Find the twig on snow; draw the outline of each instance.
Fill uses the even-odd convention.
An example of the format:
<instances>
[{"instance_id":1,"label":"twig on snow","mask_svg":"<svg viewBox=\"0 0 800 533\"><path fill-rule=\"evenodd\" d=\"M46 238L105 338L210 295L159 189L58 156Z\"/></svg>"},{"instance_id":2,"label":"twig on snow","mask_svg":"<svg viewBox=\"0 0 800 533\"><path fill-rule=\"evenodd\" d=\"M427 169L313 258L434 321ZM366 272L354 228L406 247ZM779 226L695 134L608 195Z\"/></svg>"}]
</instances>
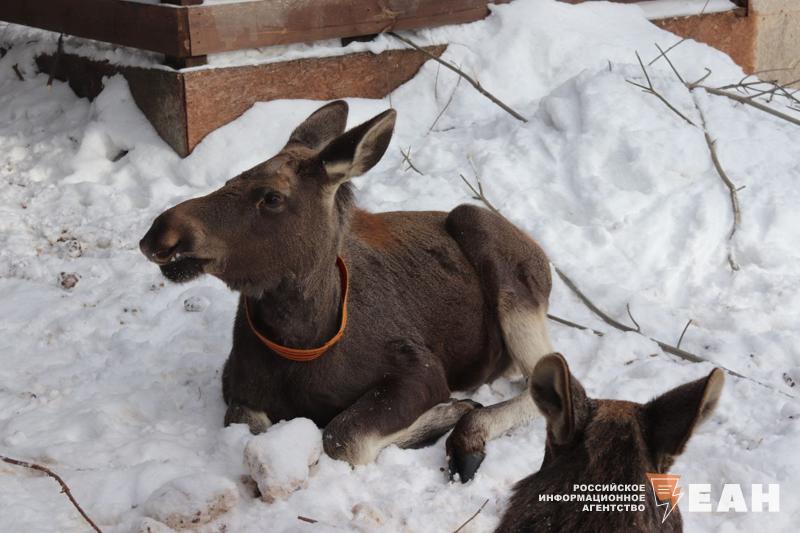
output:
<instances>
[{"instance_id":1,"label":"twig on snow","mask_svg":"<svg viewBox=\"0 0 800 533\"><path fill-rule=\"evenodd\" d=\"M457 82L452 91L447 101L444 106L441 110L437 115L435 119L429 128L427 134L429 134L434 128L440 119L448 108L452 102L457 89L460 83L463 78L459 75Z\"/></svg>"},{"instance_id":2,"label":"twig on snow","mask_svg":"<svg viewBox=\"0 0 800 533\"><path fill-rule=\"evenodd\" d=\"M646 86L630 80L625 81L641 89L646 92L655 96L671 110L689 124L693 126L697 126L693 122L675 107L662 95L655 89L649 76L649 74L638 52L636 52L636 56L643 72L648 85Z\"/></svg>"},{"instance_id":3,"label":"twig on snow","mask_svg":"<svg viewBox=\"0 0 800 533\"><path fill-rule=\"evenodd\" d=\"M572 328L591 332L595 335L601 337L605 335L603 332L594 329L587 326L584 326L555 315L547 314L548 318L553 321Z\"/></svg>"},{"instance_id":4,"label":"twig on snow","mask_svg":"<svg viewBox=\"0 0 800 533\"><path fill-rule=\"evenodd\" d=\"M411 47L421 52L450 70L454 72L471 84L476 90L518 120L525 122L529 121L487 90L483 88L479 82L465 73L460 69L454 65L440 58L406 38L390 30L387 34L396 38Z\"/></svg>"},{"instance_id":5,"label":"twig on snow","mask_svg":"<svg viewBox=\"0 0 800 533\"><path fill-rule=\"evenodd\" d=\"M308 523L313 524L320 522L318 520L311 518L299 515L297 517L298 520Z\"/></svg>"},{"instance_id":6,"label":"twig on snow","mask_svg":"<svg viewBox=\"0 0 800 533\"><path fill-rule=\"evenodd\" d=\"M626 310L629 317L636 327L636 332L641 333L641 328L639 324L635 319L632 314L630 307L630 303L626 303Z\"/></svg>"},{"instance_id":7,"label":"twig on snow","mask_svg":"<svg viewBox=\"0 0 800 533\"><path fill-rule=\"evenodd\" d=\"M716 148L716 140L712 140L707 129L704 129L704 135L710 151L713 164L718 174L728 189L733 213L733 220L731 229L727 240L732 240L740 224L741 220L740 206L738 196L738 190L726 173L719 160ZM730 249L728 257L728 261L732 270L736 271L740 268L734 257L733 249Z\"/></svg>"},{"instance_id":8,"label":"twig on snow","mask_svg":"<svg viewBox=\"0 0 800 533\"><path fill-rule=\"evenodd\" d=\"M677 343L677 348L680 348L683 339L686 332L693 321L692 319L689 319L682 331Z\"/></svg>"},{"instance_id":9,"label":"twig on snow","mask_svg":"<svg viewBox=\"0 0 800 533\"><path fill-rule=\"evenodd\" d=\"M738 102L755 108L791 123L800 126L800 119L793 117L755 100L736 94L715 88L702 85L698 85L691 88L701 88L712 94L726 97Z\"/></svg>"},{"instance_id":10,"label":"twig on snow","mask_svg":"<svg viewBox=\"0 0 800 533\"><path fill-rule=\"evenodd\" d=\"M603 321L616 329L627 332L633 332L642 333L631 327L617 321L604 312L596 305L579 289L574 281L570 278L557 266L553 265L555 272L570 290L597 316Z\"/></svg>"},{"instance_id":11,"label":"twig on snow","mask_svg":"<svg viewBox=\"0 0 800 533\"><path fill-rule=\"evenodd\" d=\"M780 83L768 84L772 87L765 89L749 95L748 98L751 99L763 96L769 95L768 102L771 102L776 92L783 92L790 100L797 100L786 88L791 86L800 82L800 78L785 84L778 84Z\"/></svg>"},{"instance_id":12,"label":"twig on snow","mask_svg":"<svg viewBox=\"0 0 800 533\"><path fill-rule=\"evenodd\" d=\"M424 175L413 163L410 158L411 154L411 146L404 152L401 148L400 151L403 157L403 162L409 166L404 170L412 170L420 175Z\"/></svg>"},{"instance_id":13,"label":"twig on snow","mask_svg":"<svg viewBox=\"0 0 800 533\"><path fill-rule=\"evenodd\" d=\"M477 517L488 503L490 499L486 499L477 511L469 518L456 529L453 533L458 533L464 529L469 523Z\"/></svg>"},{"instance_id":14,"label":"twig on snow","mask_svg":"<svg viewBox=\"0 0 800 533\"><path fill-rule=\"evenodd\" d=\"M57 481L61 487L61 492L65 494L72 504L78 511L88 524L98 533L102 533L98 526L94 523L74 498L69 488L62 478L51 470L41 465L11 458L0 455L0 460L10 464L38 471L43 473L51 477Z\"/></svg>"},{"instance_id":15,"label":"twig on snow","mask_svg":"<svg viewBox=\"0 0 800 533\"><path fill-rule=\"evenodd\" d=\"M473 199L481 201L486 207L498 215L503 216L500 212L488 199L485 195L483 190L482 183L479 177L476 177L477 188L470 183L464 176L463 174L459 174L462 181L463 181L473 194Z\"/></svg>"},{"instance_id":16,"label":"twig on snow","mask_svg":"<svg viewBox=\"0 0 800 533\"><path fill-rule=\"evenodd\" d=\"M706 0L702 8L697 14L693 28L682 38L677 42L666 49L666 51L662 51L658 56L648 63L648 66L652 66L656 62L663 57L669 52L681 44L694 37L695 33L702 22L701 17L705 12L711 0Z\"/></svg>"},{"instance_id":17,"label":"twig on snow","mask_svg":"<svg viewBox=\"0 0 800 533\"><path fill-rule=\"evenodd\" d=\"M19 69L18 64L14 64L12 67L13 70L20 81L24 81L25 79L20 70Z\"/></svg>"},{"instance_id":18,"label":"twig on snow","mask_svg":"<svg viewBox=\"0 0 800 533\"><path fill-rule=\"evenodd\" d=\"M713 139L709 131L705 114L696 99L694 95L693 89L698 87L705 88L697 82L691 83L687 83L681 75L666 53L656 44L656 48L660 51L677 78L691 94L693 103L700 117L701 125L713 165L718 175L728 189L732 207L733 217L732 226L727 239L731 242L741 222L741 214L737 188L728 175L721 163L716 148L716 140ZM738 271L740 268L734 257L734 249L731 243L728 253L728 261L730 268L734 271ZM706 74L699 80L704 80L710 74L710 70L706 69Z\"/></svg>"}]
</instances>

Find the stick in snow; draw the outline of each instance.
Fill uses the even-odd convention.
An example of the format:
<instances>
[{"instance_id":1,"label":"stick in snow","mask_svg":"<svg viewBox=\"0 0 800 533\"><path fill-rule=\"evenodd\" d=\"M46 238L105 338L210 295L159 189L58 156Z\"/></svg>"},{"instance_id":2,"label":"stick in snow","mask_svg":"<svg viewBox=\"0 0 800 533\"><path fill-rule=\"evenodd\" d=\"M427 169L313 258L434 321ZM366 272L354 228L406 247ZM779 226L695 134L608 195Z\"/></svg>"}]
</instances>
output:
<instances>
[{"instance_id":1,"label":"stick in snow","mask_svg":"<svg viewBox=\"0 0 800 533\"><path fill-rule=\"evenodd\" d=\"M529 122L525 118L484 88L478 81L464 73L461 69L429 52L412 41L392 31L386 33L392 36L403 42L409 46L421 52L460 76L468 82L480 93L517 119L523 122Z\"/></svg>"},{"instance_id":2,"label":"stick in snow","mask_svg":"<svg viewBox=\"0 0 800 533\"><path fill-rule=\"evenodd\" d=\"M655 45L678 79L687 89L691 94L693 103L701 119L701 125L713 165L718 175L729 191L733 215L732 227L727 239L731 242L741 222L740 207L737 188L729 177L721 163L716 148L716 140L712 138L709 131L705 114L695 98L693 90L698 87L708 91L709 89L699 83L710 75L710 70L699 81L692 83L687 83L672 62L667 53L656 44ZM734 271L738 271L740 267L735 259L733 244L730 244L728 254L728 261L730 268ZM644 65L641 66L647 76Z\"/></svg>"},{"instance_id":3,"label":"stick in snow","mask_svg":"<svg viewBox=\"0 0 800 533\"><path fill-rule=\"evenodd\" d=\"M24 461L14 459L1 455L0 456L0 460L10 464L15 465L42 472L56 480L62 488L61 492L65 494L72 504L91 527L98 533L102 533L98 526L94 523L84 511L72 495L72 494L69 488L62 478L49 469L41 465Z\"/></svg>"},{"instance_id":4,"label":"stick in snow","mask_svg":"<svg viewBox=\"0 0 800 533\"><path fill-rule=\"evenodd\" d=\"M469 518L456 529L453 533L458 533L473 520L478 516L483 509L488 503L490 499L486 499L477 511Z\"/></svg>"}]
</instances>

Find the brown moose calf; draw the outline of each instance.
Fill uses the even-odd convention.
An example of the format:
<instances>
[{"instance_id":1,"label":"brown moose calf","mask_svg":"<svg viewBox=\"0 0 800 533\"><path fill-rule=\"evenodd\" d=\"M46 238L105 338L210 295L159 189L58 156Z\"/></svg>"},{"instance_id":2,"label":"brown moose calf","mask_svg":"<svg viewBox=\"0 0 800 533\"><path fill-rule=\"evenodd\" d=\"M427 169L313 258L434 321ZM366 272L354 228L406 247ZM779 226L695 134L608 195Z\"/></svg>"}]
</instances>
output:
<instances>
[{"instance_id":1,"label":"brown moose calf","mask_svg":"<svg viewBox=\"0 0 800 533\"><path fill-rule=\"evenodd\" d=\"M390 143L396 116L391 109L346 132L347 104L338 100L319 109L293 131L281 153L236 177L211 194L183 202L158 216L140 243L141 250L171 281L186 281L206 273L215 276L240 293L231 351L222 374L223 397L228 406L225 423L247 423L254 433L262 432L274 421L305 416L324 429L324 449L328 455L357 464L373 461L380 449L392 443L405 447L420 446L456 427L447 444L451 471L469 480L483 458L485 442L537 413L529 393L491 407L476 409L473 402L450 400L451 391L472 389L511 370L529 374L540 357L552 352L545 322L551 283L549 262L539 245L505 219L482 208L465 205L446 212L399 212L372 214L355 208L349 179L362 175L378 163Z\"/></svg>"},{"instance_id":2,"label":"brown moose calf","mask_svg":"<svg viewBox=\"0 0 800 533\"><path fill-rule=\"evenodd\" d=\"M718 402L724 381L721 369L714 369L707 377L680 386L643 405L626 401L588 399L582 386L571 374L564 358L559 353L543 357L535 368L530 383L531 395L547 421L546 449L541 469L516 484L506 512L495 533L552 532L602 533L639 532L682 532L682 521L677 507L667 516L668 507L656 505L646 477L648 473L665 473L682 452L694 429L711 415ZM583 501L540 501L540 495L556 495L571 494L575 484L610 485L647 485L644 510L583 511Z\"/></svg>"}]
</instances>

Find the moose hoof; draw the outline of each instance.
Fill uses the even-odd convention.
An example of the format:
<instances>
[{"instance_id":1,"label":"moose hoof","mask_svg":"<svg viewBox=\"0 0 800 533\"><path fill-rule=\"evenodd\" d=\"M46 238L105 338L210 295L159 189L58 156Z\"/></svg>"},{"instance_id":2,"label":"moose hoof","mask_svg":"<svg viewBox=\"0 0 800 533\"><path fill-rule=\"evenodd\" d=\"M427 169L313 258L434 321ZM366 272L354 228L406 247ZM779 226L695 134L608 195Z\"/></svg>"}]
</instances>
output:
<instances>
[{"instance_id":1,"label":"moose hoof","mask_svg":"<svg viewBox=\"0 0 800 533\"><path fill-rule=\"evenodd\" d=\"M465 453L453 451L449 459L448 464L450 479L454 480L457 473L462 483L466 483L472 479L484 459L486 454L483 452L469 452Z\"/></svg>"},{"instance_id":2,"label":"moose hoof","mask_svg":"<svg viewBox=\"0 0 800 533\"><path fill-rule=\"evenodd\" d=\"M481 415L486 411L480 408L480 404L476 404L472 409L460 418L446 442L446 448L448 460L448 467L451 481L458 474L460 481L465 483L472 479L485 457L485 445L486 437L485 430L481 421Z\"/></svg>"},{"instance_id":3,"label":"moose hoof","mask_svg":"<svg viewBox=\"0 0 800 533\"><path fill-rule=\"evenodd\" d=\"M272 425L270 420L264 412L254 410L239 404L231 404L227 409L224 420L224 426L226 427L232 424L242 423L247 424L252 434L257 435L265 432Z\"/></svg>"}]
</instances>

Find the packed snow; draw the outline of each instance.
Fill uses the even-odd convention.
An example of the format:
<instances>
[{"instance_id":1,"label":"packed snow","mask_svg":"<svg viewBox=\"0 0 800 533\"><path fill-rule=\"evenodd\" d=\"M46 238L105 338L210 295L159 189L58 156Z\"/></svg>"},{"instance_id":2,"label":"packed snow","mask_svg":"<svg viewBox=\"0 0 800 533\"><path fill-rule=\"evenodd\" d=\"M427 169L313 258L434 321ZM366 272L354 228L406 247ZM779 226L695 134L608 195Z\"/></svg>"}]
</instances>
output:
<instances>
[{"instance_id":1,"label":"packed snow","mask_svg":"<svg viewBox=\"0 0 800 533\"><path fill-rule=\"evenodd\" d=\"M710 483L716 497L724 483L780 483L782 509L777 513L682 513L687 531L793 531L800 511L799 401L800 363L800 131L794 124L699 90L691 96L662 60L650 66L650 77L663 96L697 125L702 108L723 166L740 190L742 225L729 242L732 213L728 192L714 169L703 135L654 97L626 82L645 83L635 52L647 63L679 39L650 24L639 7L596 2L574 6L548 0L519 0L496 7L485 21L417 32L417 41L452 43L444 55L529 120L518 122L448 71L429 61L415 78L383 100L349 99L352 126L393 105L399 113L395 137L381 164L357 182L359 204L372 210L449 209L472 198L458 174L474 182L479 175L489 201L542 244L552 261L613 317L630 325L626 305L646 335L674 344L691 318L680 346L710 361L698 365L667 355L643 335L616 331L598 319L556 278L550 312L605 332L602 337L551 322L552 338L592 397L642 401L721 365L748 378L729 375L717 413L696 432L672 470L686 483ZM385 449L374 464L356 467L315 454L320 432L303 420L278 423L259 438L240 425L224 428L220 373L230 345L236 295L210 277L179 286L168 282L139 253L137 243L157 214L181 200L212 191L233 175L275 154L293 129L320 102L280 101L258 104L234 122L212 133L186 159L180 159L158 136L134 104L124 79L112 77L94 103L76 97L66 85L36 73L31 48L17 45L0 62L0 454L41 463L61 474L82 506L106 532L160 531L200 512L200 531L452 531L489 500L463 532L491 531L500 518L513 483L539 468L544 452L544 423L540 418L489 443L485 461L474 480L465 484L447 482L443 441L420 450ZM0 461L0 531L84 531L88 527L51 479ZM685 79L697 79L711 68L710 87L738 81L745 75L726 55L690 39L669 53ZM250 477L255 460L286 480L301 480L270 504L259 497ZM468 394L485 405L509 398L524 387L520 382L500 380ZM418 173L407 169L400 151L408 150ZM732 272L727 259L732 251L741 269Z\"/></svg>"},{"instance_id":2,"label":"packed snow","mask_svg":"<svg viewBox=\"0 0 800 533\"><path fill-rule=\"evenodd\" d=\"M272 427L266 432L251 439L244 450L244 460L252 478L256 483L263 499L271 503L278 499L285 499L296 490L306 487L309 475L309 467L317 463L322 452L322 436L320 431L312 421L304 418L299 418L289 421L283 421Z\"/></svg>"}]
</instances>

